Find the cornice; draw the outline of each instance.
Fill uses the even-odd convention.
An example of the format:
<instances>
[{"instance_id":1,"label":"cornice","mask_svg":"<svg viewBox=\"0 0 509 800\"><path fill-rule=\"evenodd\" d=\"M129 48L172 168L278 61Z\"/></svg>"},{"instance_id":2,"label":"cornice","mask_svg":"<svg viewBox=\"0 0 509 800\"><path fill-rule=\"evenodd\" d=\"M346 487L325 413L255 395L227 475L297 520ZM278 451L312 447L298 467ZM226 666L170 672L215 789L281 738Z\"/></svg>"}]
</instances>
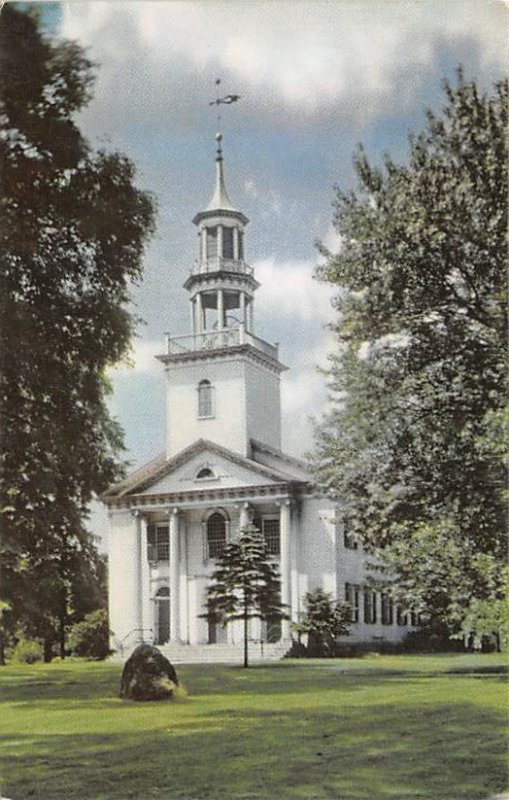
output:
<instances>
[{"instance_id":1,"label":"cornice","mask_svg":"<svg viewBox=\"0 0 509 800\"><path fill-rule=\"evenodd\" d=\"M254 361L267 367L277 374L287 370L288 367L261 351L249 344L245 344L213 349L204 349L189 351L171 355L167 354L157 355L156 358L164 364L180 364L210 360L228 359L232 356L246 356Z\"/></svg>"}]
</instances>

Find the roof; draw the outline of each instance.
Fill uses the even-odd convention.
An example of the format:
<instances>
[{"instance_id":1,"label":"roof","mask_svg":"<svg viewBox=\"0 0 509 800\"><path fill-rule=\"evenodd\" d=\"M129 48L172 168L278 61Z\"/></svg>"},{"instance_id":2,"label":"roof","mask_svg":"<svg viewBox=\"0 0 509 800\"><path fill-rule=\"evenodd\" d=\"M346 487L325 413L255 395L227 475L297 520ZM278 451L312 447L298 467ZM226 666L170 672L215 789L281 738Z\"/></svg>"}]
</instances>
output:
<instances>
[{"instance_id":1,"label":"roof","mask_svg":"<svg viewBox=\"0 0 509 800\"><path fill-rule=\"evenodd\" d=\"M211 452L278 483L301 484L310 483L302 473L304 464L290 457L286 457L278 451L271 451L274 457L281 460L281 467L265 464L232 451L220 445L205 439L199 439L169 460L164 453L144 465L119 482L113 485L103 493L102 498L106 501L110 498L118 498L133 494L138 494L156 483L199 453L205 451ZM300 475L296 475L295 468L296 463L300 466ZM258 450L265 448L267 452L271 449L257 443ZM292 461L294 469L292 473Z\"/></svg>"}]
</instances>

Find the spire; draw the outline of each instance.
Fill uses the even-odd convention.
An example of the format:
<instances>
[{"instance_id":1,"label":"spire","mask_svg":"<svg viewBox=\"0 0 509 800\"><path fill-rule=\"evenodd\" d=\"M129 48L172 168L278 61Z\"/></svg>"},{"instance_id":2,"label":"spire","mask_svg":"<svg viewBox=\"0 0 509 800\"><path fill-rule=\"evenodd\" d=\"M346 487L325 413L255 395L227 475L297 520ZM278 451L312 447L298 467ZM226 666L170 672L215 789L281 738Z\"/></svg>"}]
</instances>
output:
<instances>
[{"instance_id":1,"label":"spire","mask_svg":"<svg viewBox=\"0 0 509 800\"><path fill-rule=\"evenodd\" d=\"M223 166L222 143L223 137L222 133L216 133L217 148L216 163L216 180L214 193L206 210L208 211L219 210L224 210L235 211L228 196L225 184Z\"/></svg>"}]
</instances>

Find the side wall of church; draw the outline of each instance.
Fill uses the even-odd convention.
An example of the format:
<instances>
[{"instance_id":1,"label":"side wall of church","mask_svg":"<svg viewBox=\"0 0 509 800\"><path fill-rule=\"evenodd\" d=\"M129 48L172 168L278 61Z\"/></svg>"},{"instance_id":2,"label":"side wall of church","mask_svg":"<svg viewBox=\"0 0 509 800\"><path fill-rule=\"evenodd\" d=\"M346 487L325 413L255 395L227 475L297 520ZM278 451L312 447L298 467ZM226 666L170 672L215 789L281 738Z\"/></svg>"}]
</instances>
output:
<instances>
[{"instance_id":1,"label":"side wall of church","mask_svg":"<svg viewBox=\"0 0 509 800\"><path fill-rule=\"evenodd\" d=\"M138 544L137 523L135 518L129 511L110 513L108 572L109 612L109 622L113 635L114 648L118 649L121 642L129 637L138 625L138 574L137 570L138 558Z\"/></svg>"}]
</instances>

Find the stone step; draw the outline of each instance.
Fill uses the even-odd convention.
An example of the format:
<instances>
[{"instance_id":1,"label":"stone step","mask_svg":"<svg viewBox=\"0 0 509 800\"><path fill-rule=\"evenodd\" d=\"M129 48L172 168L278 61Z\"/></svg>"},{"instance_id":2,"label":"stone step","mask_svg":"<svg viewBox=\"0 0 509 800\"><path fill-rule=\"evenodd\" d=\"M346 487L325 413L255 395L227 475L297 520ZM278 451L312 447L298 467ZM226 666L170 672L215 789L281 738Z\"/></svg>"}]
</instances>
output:
<instances>
[{"instance_id":1,"label":"stone step","mask_svg":"<svg viewBox=\"0 0 509 800\"><path fill-rule=\"evenodd\" d=\"M186 663L238 663L242 661L243 655L243 643L227 644L199 645L187 645L170 644L159 647L161 651L173 664ZM280 642L282 643L270 644L250 643L248 651L250 662L271 661L278 660L284 657L290 646L290 642Z\"/></svg>"},{"instance_id":2,"label":"stone step","mask_svg":"<svg viewBox=\"0 0 509 800\"><path fill-rule=\"evenodd\" d=\"M229 643L190 645L173 643L158 646L159 650L174 664L217 663L241 663L243 658L243 643L227 644ZM250 642L248 652L250 662L276 661L283 658L292 644L289 640L272 644L256 642ZM112 656L112 660L118 662L125 662L135 646L121 653L117 653Z\"/></svg>"}]
</instances>

